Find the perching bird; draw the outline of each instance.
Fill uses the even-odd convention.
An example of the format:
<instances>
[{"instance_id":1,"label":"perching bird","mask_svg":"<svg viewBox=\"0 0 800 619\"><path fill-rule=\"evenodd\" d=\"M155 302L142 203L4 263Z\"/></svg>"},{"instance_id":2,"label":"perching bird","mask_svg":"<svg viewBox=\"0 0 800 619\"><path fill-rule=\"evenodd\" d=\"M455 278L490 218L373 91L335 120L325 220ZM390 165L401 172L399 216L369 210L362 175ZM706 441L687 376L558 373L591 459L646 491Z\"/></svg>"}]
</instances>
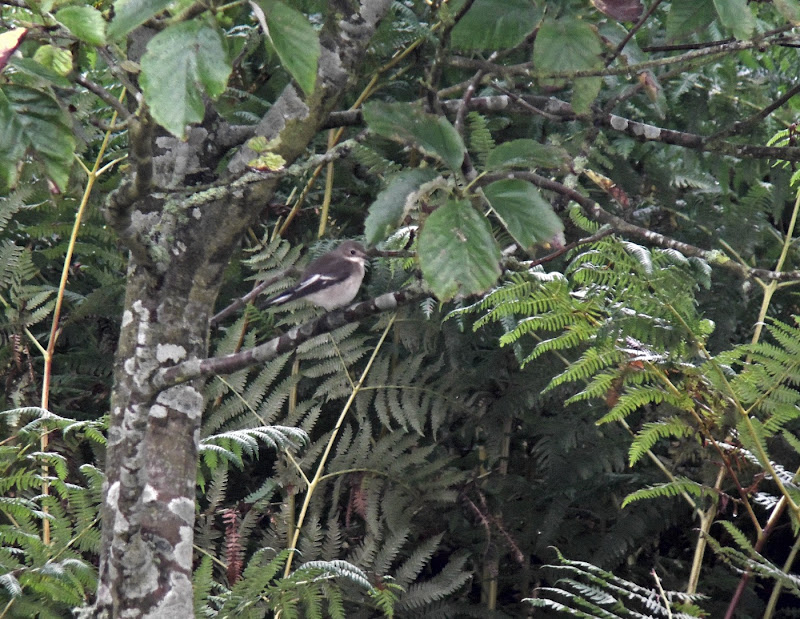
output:
<instances>
[{"instance_id":1,"label":"perching bird","mask_svg":"<svg viewBox=\"0 0 800 619\"><path fill-rule=\"evenodd\" d=\"M361 285L365 272L366 252L363 246L357 242L348 240L335 249L321 256L309 264L296 285L284 292L266 301L267 305L279 305L292 300L304 298L329 311L347 305L354 299Z\"/></svg>"}]
</instances>

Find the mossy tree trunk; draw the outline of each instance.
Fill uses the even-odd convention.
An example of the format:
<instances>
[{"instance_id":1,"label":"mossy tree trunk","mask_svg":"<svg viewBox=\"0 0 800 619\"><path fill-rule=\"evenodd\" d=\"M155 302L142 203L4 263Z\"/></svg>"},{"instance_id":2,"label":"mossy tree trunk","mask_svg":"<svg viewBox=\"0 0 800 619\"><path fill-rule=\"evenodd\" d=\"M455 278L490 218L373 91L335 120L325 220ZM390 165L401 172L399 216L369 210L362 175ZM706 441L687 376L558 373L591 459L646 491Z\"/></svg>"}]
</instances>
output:
<instances>
[{"instance_id":1,"label":"mossy tree trunk","mask_svg":"<svg viewBox=\"0 0 800 619\"><path fill-rule=\"evenodd\" d=\"M143 112L130 126L131 175L106 203L107 217L130 251L124 318L117 354L106 467L107 479L99 589L94 615L109 617L193 617L191 581L196 469L201 415L203 410L202 379L160 389L154 386L153 376L161 369L208 356L208 325L225 269L245 230L254 222L277 186L277 178L250 172L245 164L254 156L245 146L231 161L223 177L215 179L213 172L228 146L234 144L241 133L209 112L202 126L193 127L186 142L155 134L154 123ZM289 85L257 127L256 134L276 139L274 151L291 164L305 149L356 74L368 42L391 3L387 0L366 0L362 2L331 2L320 40L321 50L315 90L305 97L294 85ZM191 178L203 177L204 189L191 194ZM174 198L164 187L180 187ZM141 29L134 32L131 40L148 34Z\"/></svg>"}]
</instances>

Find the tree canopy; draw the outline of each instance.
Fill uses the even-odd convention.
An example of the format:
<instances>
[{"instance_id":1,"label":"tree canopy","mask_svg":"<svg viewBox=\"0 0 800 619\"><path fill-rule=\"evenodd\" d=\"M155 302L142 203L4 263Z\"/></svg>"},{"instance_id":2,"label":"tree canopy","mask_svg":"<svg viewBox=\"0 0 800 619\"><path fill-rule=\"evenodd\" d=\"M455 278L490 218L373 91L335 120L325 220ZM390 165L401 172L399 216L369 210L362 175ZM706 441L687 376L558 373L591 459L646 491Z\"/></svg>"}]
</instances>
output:
<instances>
[{"instance_id":1,"label":"tree canopy","mask_svg":"<svg viewBox=\"0 0 800 619\"><path fill-rule=\"evenodd\" d=\"M221 2L181 0L0 0L0 366L5 387L0 416L0 616L177 617L501 617L516 616L791 617L800 603L795 557L800 546L800 325L797 321L798 98L800 2L728 0L407 0L264 0ZM300 301L273 308L262 301L289 287L306 263L348 238L370 247L370 267L357 304L327 313Z\"/></svg>"}]
</instances>

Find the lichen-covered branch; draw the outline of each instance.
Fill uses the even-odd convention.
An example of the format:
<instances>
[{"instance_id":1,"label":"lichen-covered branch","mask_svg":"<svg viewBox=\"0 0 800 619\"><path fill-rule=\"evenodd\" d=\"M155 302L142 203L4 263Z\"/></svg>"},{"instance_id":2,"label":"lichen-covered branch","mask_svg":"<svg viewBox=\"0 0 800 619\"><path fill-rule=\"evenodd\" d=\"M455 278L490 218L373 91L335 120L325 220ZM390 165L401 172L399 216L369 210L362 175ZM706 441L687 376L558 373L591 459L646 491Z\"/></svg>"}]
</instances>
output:
<instances>
[{"instance_id":1,"label":"lichen-covered branch","mask_svg":"<svg viewBox=\"0 0 800 619\"><path fill-rule=\"evenodd\" d=\"M679 146L691 149L728 155L741 158L779 159L787 161L800 161L800 147L782 147L742 144L720 140L718 136L705 136L663 128L651 124L639 122L613 114L605 114L591 120L611 129L628 135L640 141L652 141ZM569 103L553 97L531 95L515 96L504 94L495 96L473 97L467 101L467 108L484 114L501 113L534 114L542 115L550 120L569 121L579 118ZM364 121L360 110L331 113L323 127L347 126L358 125ZM463 99L455 99L440 102L442 109L449 114L456 114L462 105ZM776 108L770 108L767 113L771 113Z\"/></svg>"},{"instance_id":2,"label":"lichen-covered branch","mask_svg":"<svg viewBox=\"0 0 800 619\"><path fill-rule=\"evenodd\" d=\"M304 342L320 334L329 333L349 323L356 322L373 315L383 312L393 310L403 305L423 297L424 293L407 290L402 290L385 294L367 301L358 303L346 308L329 312L314 320L294 328L284 334L254 348L220 357L216 357L187 361L161 370L151 378L156 389L165 389L201 377L215 375L226 375L251 366L269 361L281 354L295 349Z\"/></svg>"}]
</instances>

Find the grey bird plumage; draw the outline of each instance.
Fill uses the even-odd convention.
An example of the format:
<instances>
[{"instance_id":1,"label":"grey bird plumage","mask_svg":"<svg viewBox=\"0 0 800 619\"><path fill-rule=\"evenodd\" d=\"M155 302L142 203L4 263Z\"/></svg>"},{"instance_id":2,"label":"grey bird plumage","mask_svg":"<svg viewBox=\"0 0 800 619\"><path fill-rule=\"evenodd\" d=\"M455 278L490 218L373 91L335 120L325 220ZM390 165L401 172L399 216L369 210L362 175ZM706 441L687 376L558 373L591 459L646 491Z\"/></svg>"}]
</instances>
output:
<instances>
[{"instance_id":1,"label":"grey bird plumage","mask_svg":"<svg viewBox=\"0 0 800 619\"><path fill-rule=\"evenodd\" d=\"M267 301L267 305L277 305L303 298L329 311L349 304L357 294L365 275L366 251L360 243L348 240L335 249L321 256L310 263L295 286Z\"/></svg>"}]
</instances>

